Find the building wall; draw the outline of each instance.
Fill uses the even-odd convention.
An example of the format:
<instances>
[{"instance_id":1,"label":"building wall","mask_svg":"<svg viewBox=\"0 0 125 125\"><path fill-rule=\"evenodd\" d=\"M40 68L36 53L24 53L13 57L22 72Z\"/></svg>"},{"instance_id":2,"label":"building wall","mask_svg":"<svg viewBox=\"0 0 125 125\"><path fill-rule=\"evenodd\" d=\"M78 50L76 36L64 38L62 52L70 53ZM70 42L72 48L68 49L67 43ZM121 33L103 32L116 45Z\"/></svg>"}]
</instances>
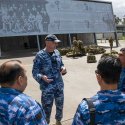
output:
<instances>
[{"instance_id":1,"label":"building wall","mask_svg":"<svg viewBox=\"0 0 125 125\"><path fill-rule=\"evenodd\" d=\"M101 34L96 34L97 39L101 39L100 40L104 39L108 39L112 36L113 39L115 39L114 33L103 33Z\"/></svg>"},{"instance_id":2,"label":"building wall","mask_svg":"<svg viewBox=\"0 0 125 125\"><path fill-rule=\"evenodd\" d=\"M88 33L84 34L79 34L77 35L77 39L78 39L82 40L84 45L94 44L95 43L94 34L90 33L92 34L86 34Z\"/></svg>"},{"instance_id":3,"label":"building wall","mask_svg":"<svg viewBox=\"0 0 125 125\"><path fill-rule=\"evenodd\" d=\"M71 33L69 34L82 33L91 33L110 32L114 32L115 30L114 20L114 16L111 2L106 2L87 0L10 0L0 0L0 37L11 36L37 35L40 34L40 35L53 33L56 34L66 34Z\"/></svg>"},{"instance_id":4,"label":"building wall","mask_svg":"<svg viewBox=\"0 0 125 125\"><path fill-rule=\"evenodd\" d=\"M28 43L28 38L26 37L1 37L0 40L0 44L2 51L12 51L25 49L24 44L25 43L29 44Z\"/></svg>"},{"instance_id":5,"label":"building wall","mask_svg":"<svg viewBox=\"0 0 125 125\"><path fill-rule=\"evenodd\" d=\"M13 51L18 50L33 49L38 47L37 44L37 37L35 36L28 36L29 35L46 34L54 33L59 35L56 36L62 41L59 45L59 47L69 47L73 40L73 36L74 36L78 37L76 38L82 40L85 45L92 44L95 42L93 32L97 33L102 32L113 32L115 29L114 23L114 19L111 2L103 2L86 0L82 1L60 0L57 1L53 0L46 2L46 0L31 0L18 0L20 1L12 0L2 0L0 3L0 37L4 38L0 38L0 45L2 49L2 51ZM39 35L40 47L44 49L45 45L44 40L46 35ZM70 42L69 36L70 35L65 33L70 33L71 35L71 40ZM9 37L11 36L21 36L19 37ZM24 35L28 35L27 36L22 36ZM95 22L97 23L92 23Z\"/></svg>"},{"instance_id":6,"label":"building wall","mask_svg":"<svg viewBox=\"0 0 125 125\"><path fill-rule=\"evenodd\" d=\"M21 36L19 37L1 37L0 39L0 43L2 51L14 51L18 50L33 49L38 48L37 41L37 36ZM72 34L70 35L71 37L71 46L72 44L74 35L78 40L82 40L84 44L84 45L93 44L94 42L94 38L93 34ZM66 47L70 47L70 44L69 34L61 34L59 35L60 34L56 35L58 38L59 39L63 42L59 43L59 46L57 46L61 48ZM45 47L45 43L44 40L46 36L47 35L40 35L39 37L40 47L41 49Z\"/></svg>"}]
</instances>

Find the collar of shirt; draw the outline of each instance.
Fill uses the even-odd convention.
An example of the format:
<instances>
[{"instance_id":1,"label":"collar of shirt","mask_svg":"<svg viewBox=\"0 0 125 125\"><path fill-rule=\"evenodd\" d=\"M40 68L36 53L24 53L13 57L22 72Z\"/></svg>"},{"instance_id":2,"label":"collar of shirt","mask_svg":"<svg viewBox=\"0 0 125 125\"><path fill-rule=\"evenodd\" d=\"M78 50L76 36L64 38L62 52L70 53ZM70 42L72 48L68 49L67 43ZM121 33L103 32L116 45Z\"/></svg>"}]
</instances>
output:
<instances>
[{"instance_id":1,"label":"collar of shirt","mask_svg":"<svg viewBox=\"0 0 125 125\"><path fill-rule=\"evenodd\" d=\"M115 95L119 95L121 92L118 90L102 90L96 93L102 95L108 95L106 96L110 95L108 96Z\"/></svg>"},{"instance_id":2,"label":"collar of shirt","mask_svg":"<svg viewBox=\"0 0 125 125\"><path fill-rule=\"evenodd\" d=\"M52 53L52 55L49 54L52 52L47 52L45 47L43 50L45 52L51 57L56 56L56 48Z\"/></svg>"},{"instance_id":3,"label":"collar of shirt","mask_svg":"<svg viewBox=\"0 0 125 125\"><path fill-rule=\"evenodd\" d=\"M1 87L0 90L0 92L7 94L10 94L17 95L21 94L21 92L15 89L11 88L9 88Z\"/></svg>"},{"instance_id":4,"label":"collar of shirt","mask_svg":"<svg viewBox=\"0 0 125 125\"><path fill-rule=\"evenodd\" d=\"M122 67L122 72L125 72L125 66L123 69Z\"/></svg>"},{"instance_id":5,"label":"collar of shirt","mask_svg":"<svg viewBox=\"0 0 125 125\"><path fill-rule=\"evenodd\" d=\"M120 76L121 81L125 76L125 68L122 68L122 69Z\"/></svg>"}]
</instances>

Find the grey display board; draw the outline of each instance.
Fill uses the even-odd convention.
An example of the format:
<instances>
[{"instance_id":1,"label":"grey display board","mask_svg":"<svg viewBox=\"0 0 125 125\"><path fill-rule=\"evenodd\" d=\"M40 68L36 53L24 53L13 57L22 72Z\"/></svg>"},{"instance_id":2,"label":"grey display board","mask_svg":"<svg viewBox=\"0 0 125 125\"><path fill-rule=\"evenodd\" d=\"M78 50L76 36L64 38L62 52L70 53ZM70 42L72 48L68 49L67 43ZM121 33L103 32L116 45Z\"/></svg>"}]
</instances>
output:
<instances>
[{"instance_id":1,"label":"grey display board","mask_svg":"<svg viewBox=\"0 0 125 125\"><path fill-rule=\"evenodd\" d=\"M113 14L112 5L111 3L101 2L86 1L74 0L0 0L0 37L7 36L11 36L32 35L47 34L51 33L56 34L78 33L92 33L109 32L113 32L115 31L115 27Z\"/></svg>"}]
</instances>

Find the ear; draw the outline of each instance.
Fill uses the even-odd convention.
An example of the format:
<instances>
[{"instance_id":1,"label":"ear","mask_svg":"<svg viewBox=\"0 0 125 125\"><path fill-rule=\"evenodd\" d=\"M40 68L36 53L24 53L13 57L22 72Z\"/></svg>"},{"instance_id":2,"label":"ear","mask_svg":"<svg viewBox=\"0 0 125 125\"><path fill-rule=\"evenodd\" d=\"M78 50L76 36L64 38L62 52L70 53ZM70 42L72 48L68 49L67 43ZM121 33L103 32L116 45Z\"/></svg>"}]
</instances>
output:
<instances>
[{"instance_id":1,"label":"ear","mask_svg":"<svg viewBox=\"0 0 125 125\"><path fill-rule=\"evenodd\" d=\"M21 76L19 76L17 80L17 83L22 86L23 82L23 77Z\"/></svg>"},{"instance_id":2,"label":"ear","mask_svg":"<svg viewBox=\"0 0 125 125\"><path fill-rule=\"evenodd\" d=\"M102 78L100 74L96 74L96 77L99 84L102 83Z\"/></svg>"}]
</instances>

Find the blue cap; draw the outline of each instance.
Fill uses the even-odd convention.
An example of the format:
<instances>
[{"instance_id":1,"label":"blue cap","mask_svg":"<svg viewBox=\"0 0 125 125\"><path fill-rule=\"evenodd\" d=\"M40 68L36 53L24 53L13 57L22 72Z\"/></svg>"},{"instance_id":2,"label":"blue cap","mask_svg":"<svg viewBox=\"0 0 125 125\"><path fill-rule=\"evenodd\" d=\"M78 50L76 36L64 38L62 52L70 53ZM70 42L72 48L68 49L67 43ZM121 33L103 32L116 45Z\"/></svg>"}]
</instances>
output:
<instances>
[{"instance_id":1,"label":"blue cap","mask_svg":"<svg viewBox=\"0 0 125 125\"><path fill-rule=\"evenodd\" d=\"M51 34L50 34L46 36L45 40L48 41L57 42L55 43L61 42L55 35Z\"/></svg>"}]
</instances>

